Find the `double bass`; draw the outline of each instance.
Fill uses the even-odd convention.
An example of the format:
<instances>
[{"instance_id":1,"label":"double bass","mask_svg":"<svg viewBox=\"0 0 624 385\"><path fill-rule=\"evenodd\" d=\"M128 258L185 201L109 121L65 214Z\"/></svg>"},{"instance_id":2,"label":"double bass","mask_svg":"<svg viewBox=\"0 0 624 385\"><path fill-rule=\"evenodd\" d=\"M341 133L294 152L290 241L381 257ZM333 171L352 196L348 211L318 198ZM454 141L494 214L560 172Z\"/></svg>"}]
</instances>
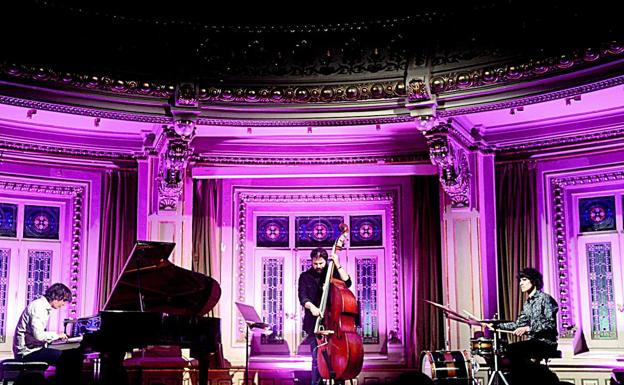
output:
<instances>
[{"instance_id":1,"label":"double bass","mask_svg":"<svg viewBox=\"0 0 624 385\"><path fill-rule=\"evenodd\" d=\"M330 259L324 283L320 306L320 315L317 319L314 329L318 344L317 353L318 370L323 379L344 380L354 379L361 371L363 364L363 342L356 330L356 321L359 317L359 306L353 293L348 289L343 281L333 277L334 269L334 260ZM343 248L348 232L348 226L343 223L339 226L341 233L332 247L332 255Z\"/></svg>"}]
</instances>

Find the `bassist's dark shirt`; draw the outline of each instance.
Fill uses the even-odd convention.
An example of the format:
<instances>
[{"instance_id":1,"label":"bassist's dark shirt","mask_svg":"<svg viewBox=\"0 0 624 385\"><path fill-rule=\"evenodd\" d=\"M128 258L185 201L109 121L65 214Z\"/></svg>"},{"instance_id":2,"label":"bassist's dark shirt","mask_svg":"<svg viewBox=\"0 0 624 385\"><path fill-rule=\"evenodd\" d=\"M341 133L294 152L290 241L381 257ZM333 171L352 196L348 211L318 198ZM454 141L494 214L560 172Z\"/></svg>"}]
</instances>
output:
<instances>
[{"instance_id":1,"label":"bassist's dark shirt","mask_svg":"<svg viewBox=\"0 0 624 385\"><path fill-rule=\"evenodd\" d=\"M322 286L327 273L327 267L320 274L315 272L314 268L310 268L299 276L298 285L298 295L299 301L302 307L307 302L311 302L319 308L322 295ZM313 335L316 319L312 314L309 309L305 309L305 312L302 329L309 335ZM333 274L334 278L341 279L338 271L335 268ZM350 276L345 283L348 288L352 284Z\"/></svg>"}]
</instances>

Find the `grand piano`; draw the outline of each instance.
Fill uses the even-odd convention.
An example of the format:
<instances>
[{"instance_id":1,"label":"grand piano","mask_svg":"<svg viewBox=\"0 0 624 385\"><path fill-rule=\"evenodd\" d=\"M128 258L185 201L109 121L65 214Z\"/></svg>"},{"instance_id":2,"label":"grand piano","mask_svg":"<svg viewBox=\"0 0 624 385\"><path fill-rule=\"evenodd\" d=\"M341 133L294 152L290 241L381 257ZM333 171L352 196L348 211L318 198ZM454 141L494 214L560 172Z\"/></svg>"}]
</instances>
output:
<instances>
[{"instance_id":1,"label":"grand piano","mask_svg":"<svg viewBox=\"0 0 624 385\"><path fill-rule=\"evenodd\" d=\"M199 361L199 380L202 385L207 384L208 356L219 351L221 342L220 319L206 316L218 302L221 292L219 284L211 277L176 266L167 259L174 248L174 243L146 241L137 241L102 310L96 315L71 321L71 336L82 336L81 349L100 353L100 384L123 384L125 376L122 364L125 352L151 345L171 345L191 349L191 355Z\"/></svg>"}]
</instances>

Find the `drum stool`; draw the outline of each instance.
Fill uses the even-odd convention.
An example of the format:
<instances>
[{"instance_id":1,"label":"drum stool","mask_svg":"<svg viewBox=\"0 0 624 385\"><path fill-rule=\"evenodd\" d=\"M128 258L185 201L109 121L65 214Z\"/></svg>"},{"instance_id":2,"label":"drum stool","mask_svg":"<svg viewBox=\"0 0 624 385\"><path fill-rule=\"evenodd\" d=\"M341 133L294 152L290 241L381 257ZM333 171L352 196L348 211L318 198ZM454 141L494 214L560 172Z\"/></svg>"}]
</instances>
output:
<instances>
[{"instance_id":1,"label":"drum stool","mask_svg":"<svg viewBox=\"0 0 624 385\"><path fill-rule=\"evenodd\" d=\"M538 363L544 361L544 365L547 367L550 360L550 359L557 358L562 358L562 353L560 350L556 350L551 352L546 352L534 353L531 358L537 362Z\"/></svg>"}]
</instances>

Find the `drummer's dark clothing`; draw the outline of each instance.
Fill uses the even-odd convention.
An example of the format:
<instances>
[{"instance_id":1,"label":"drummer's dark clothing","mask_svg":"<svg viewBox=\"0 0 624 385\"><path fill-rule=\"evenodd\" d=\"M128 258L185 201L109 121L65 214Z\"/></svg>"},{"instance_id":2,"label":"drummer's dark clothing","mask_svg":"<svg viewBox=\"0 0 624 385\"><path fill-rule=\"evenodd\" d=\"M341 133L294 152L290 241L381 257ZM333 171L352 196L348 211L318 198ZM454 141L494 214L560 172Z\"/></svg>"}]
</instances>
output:
<instances>
[{"instance_id":1,"label":"drummer's dark clothing","mask_svg":"<svg viewBox=\"0 0 624 385\"><path fill-rule=\"evenodd\" d=\"M305 303L310 302L319 308L322 296L322 288L327 272L327 266L321 273L317 273L312 267L299 275L298 288L298 295L300 304L305 307ZM307 340L310 345L311 353L312 357L311 380L312 385L318 385L323 384L318 368L316 349L317 347L317 341L314 335L314 329L316 321L316 317L314 317L309 309L305 309L305 312L302 329L308 334ZM333 278L341 279L338 271L334 268ZM352 283L350 276L345 282L346 286L350 287ZM343 384L343 381L335 381L334 384Z\"/></svg>"},{"instance_id":2,"label":"drummer's dark clothing","mask_svg":"<svg viewBox=\"0 0 624 385\"><path fill-rule=\"evenodd\" d=\"M322 295L322 289L323 281L327 274L327 266L320 274L315 272L314 268L311 268L301 274L298 283L298 295L301 306L304 306L306 302L310 302L319 308ZM309 309L305 309L305 312L302 329L309 335L313 335L316 318L312 314ZM337 269L334 269L333 277L339 279L340 279L340 275ZM350 287L352 283L350 276L345 282L346 286Z\"/></svg>"},{"instance_id":3,"label":"drummer's dark clothing","mask_svg":"<svg viewBox=\"0 0 624 385\"><path fill-rule=\"evenodd\" d=\"M558 305L554 298L542 291L537 291L532 296L528 297L516 321L512 322L503 323L499 325L499 329L512 331L520 327L529 326L530 328L527 334L528 339L518 342L510 344L507 348L507 356L511 362L511 367L512 375L515 379L513 383L523 382L531 365L536 365L531 363L530 359L540 355L548 354L557 350L557 335L558 337L556 317L558 310Z\"/></svg>"},{"instance_id":4,"label":"drummer's dark clothing","mask_svg":"<svg viewBox=\"0 0 624 385\"><path fill-rule=\"evenodd\" d=\"M528 339L541 341L547 345L557 346L557 335L558 337L556 316L558 311L558 305L554 298L542 291L537 291L532 296L528 297L516 321L512 322L503 323L499 325L499 329L512 331L520 327L529 326L530 330L527 334Z\"/></svg>"}]
</instances>

